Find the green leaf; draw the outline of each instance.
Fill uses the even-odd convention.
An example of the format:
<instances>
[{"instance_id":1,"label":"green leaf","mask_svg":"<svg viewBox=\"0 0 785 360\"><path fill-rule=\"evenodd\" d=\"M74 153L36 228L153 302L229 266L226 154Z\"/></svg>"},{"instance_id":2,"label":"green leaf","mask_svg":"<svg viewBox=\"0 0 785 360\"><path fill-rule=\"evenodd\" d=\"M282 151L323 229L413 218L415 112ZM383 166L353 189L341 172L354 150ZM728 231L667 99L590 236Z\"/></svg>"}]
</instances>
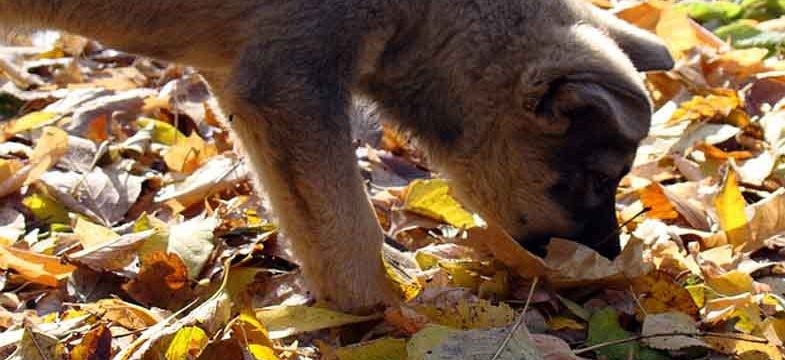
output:
<instances>
[{"instance_id":1,"label":"green leaf","mask_svg":"<svg viewBox=\"0 0 785 360\"><path fill-rule=\"evenodd\" d=\"M174 145L177 141L178 138L188 138L171 124L158 120L147 118L140 118L136 121L138 125L143 128L152 127L152 140L155 142L167 145Z\"/></svg>"},{"instance_id":2,"label":"green leaf","mask_svg":"<svg viewBox=\"0 0 785 360\"><path fill-rule=\"evenodd\" d=\"M710 21L719 21L722 23L728 23L738 18L742 15L743 9L741 6L735 3L722 1L714 2L692 1L684 2L677 5L677 8L685 10L690 17L702 23Z\"/></svg>"},{"instance_id":3,"label":"green leaf","mask_svg":"<svg viewBox=\"0 0 785 360\"><path fill-rule=\"evenodd\" d=\"M586 343L587 346L592 346L616 340L628 339L634 335L622 328L619 322L616 310L610 307L607 307L594 313L591 317L589 323L588 337ZM633 359L648 360L669 359L658 352L648 348L644 348L637 342L628 342L604 347L594 350L597 354L610 360L622 360Z\"/></svg>"},{"instance_id":4,"label":"green leaf","mask_svg":"<svg viewBox=\"0 0 785 360\"><path fill-rule=\"evenodd\" d=\"M336 349L336 354L339 360L403 360L407 359L406 346L406 341L402 339L388 338L384 338L338 349Z\"/></svg>"},{"instance_id":5,"label":"green leaf","mask_svg":"<svg viewBox=\"0 0 785 360\"><path fill-rule=\"evenodd\" d=\"M743 10L742 18L751 19L763 21L777 18L785 14L785 1L781 0L744 0L740 3Z\"/></svg>"}]
</instances>

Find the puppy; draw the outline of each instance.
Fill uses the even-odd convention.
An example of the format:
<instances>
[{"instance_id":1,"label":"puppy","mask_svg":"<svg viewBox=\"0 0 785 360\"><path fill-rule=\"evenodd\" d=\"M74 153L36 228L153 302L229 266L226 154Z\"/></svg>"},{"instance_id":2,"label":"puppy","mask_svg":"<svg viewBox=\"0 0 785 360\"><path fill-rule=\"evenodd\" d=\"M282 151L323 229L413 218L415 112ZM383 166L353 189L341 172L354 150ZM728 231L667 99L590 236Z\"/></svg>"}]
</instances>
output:
<instances>
[{"instance_id":1,"label":"puppy","mask_svg":"<svg viewBox=\"0 0 785 360\"><path fill-rule=\"evenodd\" d=\"M628 171L639 141L647 134L652 109L638 71L669 69L673 62L666 48L653 36L577 0L19 0L0 0L0 24L6 27L55 28L86 36L126 51L193 66L205 76L226 113L233 114L231 128L262 186L266 189L282 230L291 238L306 277L317 296L340 309L353 310L396 301L397 295L386 279L380 252L383 236L363 186L352 150L348 112L354 96L372 99L396 127L413 138L440 172L450 179L461 201L488 220L499 224L530 248L540 246L551 236L574 238L611 257L620 251L617 239L602 242L615 232L614 193L620 178Z\"/></svg>"}]
</instances>

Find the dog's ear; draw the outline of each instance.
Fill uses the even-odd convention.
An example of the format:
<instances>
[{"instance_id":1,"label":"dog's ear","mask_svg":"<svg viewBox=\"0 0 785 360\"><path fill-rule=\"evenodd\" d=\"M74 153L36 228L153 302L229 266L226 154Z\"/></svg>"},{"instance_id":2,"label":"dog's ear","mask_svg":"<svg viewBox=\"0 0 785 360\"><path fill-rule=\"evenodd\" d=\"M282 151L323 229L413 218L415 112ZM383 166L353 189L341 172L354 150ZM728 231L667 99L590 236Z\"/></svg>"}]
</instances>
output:
<instances>
[{"instance_id":1,"label":"dog's ear","mask_svg":"<svg viewBox=\"0 0 785 360\"><path fill-rule=\"evenodd\" d=\"M647 135L651 119L651 104L646 96L632 89L615 87L610 83L602 83L580 79L565 79L554 82L537 107L537 125L544 134L564 135L571 128L600 130L604 132L614 132L630 143L636 143Z\"/></svg>"},{"instance_id":2,"label":"dog's ear","mask_svg":"<svg viewBox=\"0 0 785 360\"><path fill-rule=\"evenodd\" d=\"M614 16L606 11L595 8L591 6L592 17L597 27L607 32L610 37L614 40L630 59L638 71L670 70L674 65L674 61L669 51L663 42L655 35L647 31L634 26Z\"/></svg>"}]
</instances>

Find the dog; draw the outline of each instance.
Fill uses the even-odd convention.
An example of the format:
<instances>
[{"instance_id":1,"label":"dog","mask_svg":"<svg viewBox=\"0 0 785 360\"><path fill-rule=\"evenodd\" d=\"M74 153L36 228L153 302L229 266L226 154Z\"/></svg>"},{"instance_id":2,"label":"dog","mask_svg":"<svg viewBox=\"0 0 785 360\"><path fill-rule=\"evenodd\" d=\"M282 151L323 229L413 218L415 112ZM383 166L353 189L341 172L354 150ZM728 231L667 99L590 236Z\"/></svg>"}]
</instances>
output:
<instances>
[{"instance_id":1,"label":"dog","mask_svg":"<svg viewBox=\"0 0 785 360\"><path fill-rule=\"evenodd\" d=\"M232 115L231 128L262 187L266 190L282 231L291 238L305 277L318 298L337 308L352 311L397 302L398 296L386 277L381 255L383 234L366 193L353 152L348 114L354 97L371 98L391 124L414 141L437 170L452 182L457 198L488 221L501 226L527 247L540 248L551 235L575 239L611 258L619 253L613 195L620 179L629 169L639 142L648 132L652 106L638 71L665 70L674 66L668 50L656 37L579 0L0 0L0 25L11 28L53 28L93 38L109 46L129 52L193 66L203 74L225 112Z\"/></svg>"}]
</instances>

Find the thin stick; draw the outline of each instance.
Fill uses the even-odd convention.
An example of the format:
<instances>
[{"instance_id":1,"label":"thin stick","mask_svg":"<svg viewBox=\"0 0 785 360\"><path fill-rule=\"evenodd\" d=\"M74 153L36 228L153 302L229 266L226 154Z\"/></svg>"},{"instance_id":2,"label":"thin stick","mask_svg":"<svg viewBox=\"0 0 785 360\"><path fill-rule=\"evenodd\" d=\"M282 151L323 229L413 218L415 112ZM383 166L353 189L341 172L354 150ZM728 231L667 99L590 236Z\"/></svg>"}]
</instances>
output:
<instances>
[{"instance_id":1,"label":"thin stick","mask_svg":"<svg viewBox=\"0 0 785 360\"><path fill-rule=\"evenodd\" d=\"M754 338L747 336L738 335L731 333L699 332L695 333L677 332L670 333L646 335L640 335L627 338L610 341L579 349L573 351L573 355L578 355L605 347L617 345L625 343L655 338L679 336L684 336L692 338L709 337L715 337L756 343L767 344L768 340L760 338Z\"/></svg>"},{"instance_id":2,"label":"thin stick","mask_svg":"<svg viewBox=\"0 0 785 360\"><path fill-rule=\"evenodd\" d=\"M498 348L491 360L497 360L511 339L514 334L523 323L525 318L525 315L531 302L533 298L534 292L539 281L539 277L535 277L531 286L527 299L526 303L521 313L515 323Z\"/></svg>"},{"instance_id":3,"label":"thin stick","mask_svg":"<svg viewBox=\"0 0 785 360\"><path fill-rule=\"evenodd\" d=\"M652 210L651 208L645 207L640 211L632 217L620 225L594 246L602 245L611 239L617 234L621 233L622 229L631 223L636 219L646 213Z\"/></svg>"}]
</instances>

